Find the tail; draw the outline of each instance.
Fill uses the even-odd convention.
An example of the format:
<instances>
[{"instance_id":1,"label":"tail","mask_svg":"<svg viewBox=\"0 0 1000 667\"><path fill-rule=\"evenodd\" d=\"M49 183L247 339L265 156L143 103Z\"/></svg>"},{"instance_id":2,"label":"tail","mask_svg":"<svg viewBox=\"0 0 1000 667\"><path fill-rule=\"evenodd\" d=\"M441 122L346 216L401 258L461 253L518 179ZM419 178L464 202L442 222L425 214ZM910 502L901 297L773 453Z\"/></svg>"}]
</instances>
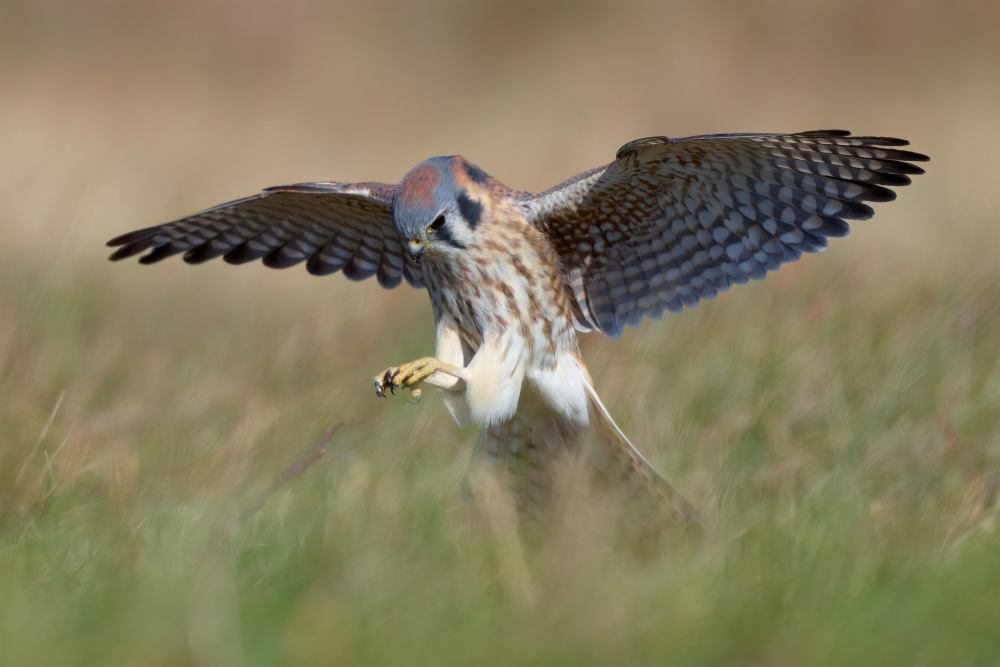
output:
<instances>
[{"instance_id":1,"label":"tail","mask_svg":"<svg viewBox=\"0 0 1000 667\"><path fill-rule=\"evenodd\" d=\"M646 488L664 503L679 522L687 524L702 524L703 517L696 507L659 474L622 433L591 386L586 384L590 424L582 429L568 424L554 413L540 408L544 402L524 395L514 416L501 424L484 427L480 432L469 469L481 464L498 472L513 496L519 512L534 516L544 516L551 507L560 463L570 459L565 454L580 450L581 446L587 447L588 459L592 467L611 485L623 485ZM464 487L466 498L471 496L471 475L467 473Z\"/></svg>"},{"instance_id":2,"label":"tail","mask_svg":"<svg viewBox=\"0 0 1000 667\"><path fill-rule=\"evenodd\" d=\"M623 469L627 479L634 480L638 475L650 489L664 500L682 523L701 525L704 519L700 511L674 487L647 461L622 432L614 421L591 385L586 383L592 427L599 430L601 437L597 439L604 447L604 455L608 460L609 469Z\"/></svg>"},{"instance_id":3,"label":"tail","mask_svg":"<svg viewBox=\"0 0 1000 667\"><path fill-rule=\"evenodd\" d=\"M544 430L535 428L537 419L528 419L520 408L510 420L497 425L492 425L481 429L463 485L463 495L468 499L472 498L472 474L475 466L482 465L498 473L513 496L519 512L538 517L547 513L551 503L557 459L568 444L559 438L545 437Z\"/></svg>"}]
</instances>

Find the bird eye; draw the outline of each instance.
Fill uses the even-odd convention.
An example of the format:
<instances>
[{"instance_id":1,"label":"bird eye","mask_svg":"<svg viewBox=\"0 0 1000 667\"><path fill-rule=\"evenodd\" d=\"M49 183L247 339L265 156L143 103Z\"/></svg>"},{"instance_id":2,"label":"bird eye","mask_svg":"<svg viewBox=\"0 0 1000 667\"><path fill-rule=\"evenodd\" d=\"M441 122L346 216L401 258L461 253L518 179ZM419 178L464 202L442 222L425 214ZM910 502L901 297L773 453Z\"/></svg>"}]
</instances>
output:
<instances>
[{"instance_id":1,"label":"bird eye","mask_svg":"<svg viewBox=\"0 0 1000 667\"><path fill-rule=\"evenodd\" d=\"M427 231L435 230L441 228L445 223L445 218L442 214L435 219L429 227Z\"/></svg>"}]
</instances>

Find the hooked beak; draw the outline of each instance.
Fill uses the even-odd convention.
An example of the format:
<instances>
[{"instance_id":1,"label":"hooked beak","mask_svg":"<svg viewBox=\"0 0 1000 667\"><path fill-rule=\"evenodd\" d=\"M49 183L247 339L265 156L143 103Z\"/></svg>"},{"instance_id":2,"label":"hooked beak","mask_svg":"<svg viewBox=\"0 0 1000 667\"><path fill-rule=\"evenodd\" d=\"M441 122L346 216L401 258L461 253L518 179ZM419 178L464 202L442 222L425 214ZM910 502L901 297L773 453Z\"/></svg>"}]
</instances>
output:
<instances>
[{"instance_id":1,"label":"hooked beak","mask_svg":"<svg viewBox=\"0 0 1000 667\"><path fill-rule=\"evenodd\" d=\"M411 239L408 244L409 253L412 259L418 263L425 244L426 243L418 239Z\"/></svg>"}]
</instances>

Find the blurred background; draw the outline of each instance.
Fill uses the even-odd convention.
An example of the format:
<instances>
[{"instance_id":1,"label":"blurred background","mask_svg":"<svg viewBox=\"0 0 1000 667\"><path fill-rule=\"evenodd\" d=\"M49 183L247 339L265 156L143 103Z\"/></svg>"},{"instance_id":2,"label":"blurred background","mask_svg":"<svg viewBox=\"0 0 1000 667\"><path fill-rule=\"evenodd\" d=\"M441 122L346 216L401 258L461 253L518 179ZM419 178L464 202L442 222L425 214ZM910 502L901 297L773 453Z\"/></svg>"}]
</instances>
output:
<instances>
[{"instance_id":1,"label":"blurred background","mask_svg":"<svg viewBox=\"0 0 1000 667\"><path fill-rule=\"evenodd\" d=\"M991 186L998 119L997 3L871 2L460 3L160 2L4 1L0 32L5 245L18 256L97 266L95 244L123 230L153 224L271 185L307 180L378 180L393 183L428 155L462 153L514 188L539 190L612 158L617 147L635 137L745 131L792 131L841 127L858 133L902 136L933 157L932 174L891 207L879 207L882 220L837 250L842 255L879 245L878 253L913 255L902 239L932 235L950 253L955 240L998 202ZM340 291L343 281L269 275L265 284L306 285L327 293ZM175 262L155 269L157 285L184 279L192 270ZM233 270L211 265L198 270L200 282L231 274ZM145 279L148 272L115 266L120 280ZM240 280L255 280L257 267L237 271ZM933 203L938 216L913 216Z\"/></svg>"},{"instance_id":2,"label":"blurred background","mask_svg":"<svg viewBox=\"0 0 1000 667\"><path fill-rule=\"evenodd\" d=\"M482 659L488 646L509 651L496 628L527 633L523 657L596 657L630 639L633 594L651 579L596 593L581 583L565 607L528 616L575 627L562 654L521 619L523 583L495 583L492 563L471 565L454 554L509 553L450 516L475 433L454 428L438 402L374 401L371 375L432 351L432 317L424 293L249 265L106 262L108 238L281 184L318 180L395 182L427 156L462 154L513 188L538 191L613 158L618 146L642 136L839 129L905 138L931 158L927 172L826 252L616 341L585 335L584 350L606 403L643 451L722 525L717 542L681 554L718 554L714 565L686 577L719 587L674 589L693 611L668 618L689 631L645 635L629 650L669 646L692 661L811 656L788 629L761 628L741 618L802 614L718 594L737 578L728 567L764 579L765 600L834 599L845 620L855 608L822 583L832 570L850 580L858 572L819 567L787 589L786 568L763 575L731 550L756 517L790 516L821 488L850 501L852 519L816 532L878 553L857 592L912 553L933 553L954 533L972 480L1000 458L997 297L1000 293L1000 2L861 1L663 2L355 2L0 0L0 482L0 564L8 594L0 618L0 664L39 664L85 656L104 664L225 664L253 656L310 664L318 654L357 661L440 655L404 629L458 623L450 655L460 661ZM321 468L198 576L181 569L257 488L306 451L327 425L342 421L349 455ZM377 600L442 573L442 559L457 583L436 590L427 582L386 611ZM829 648L858 628L814 616L816 645ZM971 453L954 466L937 415L944 410ZM584 598L615 609L599 622L568 620ZM379 622L408 637L385 649L377 641ZM951 509L921 533L927 502ZM319 632L327 617L348 623L340 635ZM491 594L489 606L470 607L469 589ZM725 606L735 609L719 625L704 620ZM663 609L648 591L634 609ZM896 526L891 548L879 552L887 525ZM62 648L45 640L57 629L67 638ZM948 501L927 501L931 481ZM437 599L439 615L419 611ZM731 643L712 642L725 629Z\"/></svg>"}]
</instances>

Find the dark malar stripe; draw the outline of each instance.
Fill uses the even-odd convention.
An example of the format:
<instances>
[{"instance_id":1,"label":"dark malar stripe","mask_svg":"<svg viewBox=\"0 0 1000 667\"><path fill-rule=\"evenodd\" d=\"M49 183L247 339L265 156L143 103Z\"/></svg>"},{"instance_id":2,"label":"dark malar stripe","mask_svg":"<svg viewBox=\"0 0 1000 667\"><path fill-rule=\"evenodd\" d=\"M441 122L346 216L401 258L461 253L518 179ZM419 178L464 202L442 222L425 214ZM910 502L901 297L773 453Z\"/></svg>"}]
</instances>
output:
<instances>
[{"instance_id":1,"label":"dark malar stripe","mask_svg":"<svg viewBox=\"0 0 1000 667\"><path fill-rule=\"evenodd\" d=\"M448 225L447 224L434 231L436 238L456 248L465 249L466 247L455 239Z\"/></svg>"}]
</instances>

